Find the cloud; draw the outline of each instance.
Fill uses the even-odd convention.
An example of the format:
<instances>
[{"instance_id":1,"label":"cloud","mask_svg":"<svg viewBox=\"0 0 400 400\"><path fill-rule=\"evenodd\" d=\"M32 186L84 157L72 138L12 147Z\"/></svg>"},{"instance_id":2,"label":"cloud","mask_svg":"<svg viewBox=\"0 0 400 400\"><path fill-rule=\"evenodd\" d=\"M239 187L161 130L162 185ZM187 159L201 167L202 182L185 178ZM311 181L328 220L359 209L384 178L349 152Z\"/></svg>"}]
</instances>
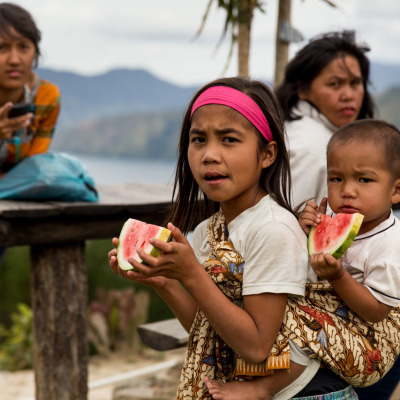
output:
<instances>
[{"instance_id":1,"label":"cloud","mask_svg":"<svg viewBox=\"0 0 400 400\"><path fill-rule=\"evenodd\" d=\"M116 67L144 68L164 79L181 84L203 83L220 76L227 59L229 47L229 36L224 40L216 52L216 46L220 40L226 13L217 7L215 1L203 32L194 40L209 0L176 0L172 1L158 0L147 1L127 0L70 0L66 1L56 0L17 0L16 2L31 11L43 33L41 66L89 74L97 74ZM330 30L355 29L359 39L368 43L371 48L370 56L372 60L400 64L400 54L397 50L400 33L400 2L396 0L336 0L339 8L333 9L320 0L292 0L292 25L306 37L304 42L291 45L290 52L291 56L314 35ZM265 0L265 13L256 11L253 24L250 66L251 74L257 77L273 77L275 38L278 0ZM234 57L226 75L237 74L236 61Z\"/></svg>"}]
</instances>

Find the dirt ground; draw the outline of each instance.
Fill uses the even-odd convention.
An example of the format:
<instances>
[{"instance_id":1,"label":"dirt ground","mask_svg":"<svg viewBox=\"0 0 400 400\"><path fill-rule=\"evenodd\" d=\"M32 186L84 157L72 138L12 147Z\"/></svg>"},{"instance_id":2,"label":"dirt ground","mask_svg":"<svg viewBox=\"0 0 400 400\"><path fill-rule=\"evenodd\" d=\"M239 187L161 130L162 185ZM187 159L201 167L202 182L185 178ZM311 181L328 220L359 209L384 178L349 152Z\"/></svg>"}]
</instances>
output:
<instances>
[{"instance_id":1,"label":"dirt ground","mask_svg":"<svg viewBox=\"0 0 400 400\"><path fill-rule=\"evenodd\" d=\"M112 400L114 389L117 388L124 389L124 384L132 385L133 381L137 381L139 386L147 385L150 386L156 384L152 380L147 378L152 374L147 373L140 378L126 378L126 375L140 371L147 370L160 366L169 361L173 362L177 360L177 366L165 370L163 374L170 374L171 393L174 393L178 380L177 372L183 361L185 349L180 349L161 353L151 350L146 351L144 355L138 356L134 359L129 359L125 354L114 354L109 357L102 357L96 356L90 358L89 367L89 386L94 387L89 390L88 400ZM0 398L3 400L34 400L34 375L32 370L12 372L0 372ZM391 399L392 400L400 400L400 383ZM113 383L106 384L103 380L113 380ZM175 397L171 395L171 400Z\"/></svg>"},{"instance_id":2,"label":"dirt ground","mask_svg":"<svg viewBox=\"0 0 400 400\"><path fill-rule=\"evenodd\" d=\"M144 369L149 370L145 367L162 365L169 360L173 361L177 360L180 365L183 363L185 349L179 349L166 352L159 352L151 350L146 351L144 355L135 357L135 359L129 359L125 354L114 354L108 357L103 357L95 356L90 358L89 365L89 386L96 386L89 390L88 400L112 400L114 388L123 385L124 381L123 379L128 373ZM35 389L34 388L34 375L32 370L12 372L0 371L0 400L34 400ZM114 383L107 384L103 384L104 380L114 380ZM134 378L137 380L147 381L143 378ZM132 378L127 378L125 382L132 381ZM175 381L174 386L177 386L178 380ZM142 376L145 378L148 374Z\"/></svg>"}]
</instances>

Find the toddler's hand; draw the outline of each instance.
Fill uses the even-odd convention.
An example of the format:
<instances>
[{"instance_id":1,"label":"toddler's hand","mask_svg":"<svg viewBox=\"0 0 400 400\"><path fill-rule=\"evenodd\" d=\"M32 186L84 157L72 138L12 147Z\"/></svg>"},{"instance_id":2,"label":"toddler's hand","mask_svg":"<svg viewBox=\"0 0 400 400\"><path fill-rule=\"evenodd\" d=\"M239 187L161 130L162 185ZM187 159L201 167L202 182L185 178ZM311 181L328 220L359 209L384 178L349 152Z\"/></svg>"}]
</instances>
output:
<instances>
[{"instance_id":1,"label":"toddler's hand","mask_svg":"<svg viewBox=\"0 0 400 400\"><path fill-rule=\"evenodd\" d=\"M330 281L334 281L339 279L344 275L344 270L341 261L336 259L330 254L315 253L310 256L310 263L316 275L321 279Z\"/></svg>"},{"instance_id":2,"label":"toddler's hand","mask_svg":"<svg viewBox=\"0 0 400 400\"><path fill-rule=\"evenodd\" d=\"M299 218L299 223L304 232L308 235L311 227L316 227L321 220L320 215L326 213L327 203L327 199L323 198L319 207L315 202L311 200L308 201Z\"/></svg>"}]
</instances>

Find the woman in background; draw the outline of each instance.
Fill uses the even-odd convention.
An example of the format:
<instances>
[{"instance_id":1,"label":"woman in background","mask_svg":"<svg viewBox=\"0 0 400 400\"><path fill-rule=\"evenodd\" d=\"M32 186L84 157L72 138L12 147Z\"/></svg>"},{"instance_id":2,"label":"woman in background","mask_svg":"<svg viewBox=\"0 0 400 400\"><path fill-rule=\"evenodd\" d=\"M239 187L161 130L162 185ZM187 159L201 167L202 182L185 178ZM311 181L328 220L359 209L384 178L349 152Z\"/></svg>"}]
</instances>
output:
<instances>
[{"instance_id":1,"label":"woman in background","mask_svg":"<svg viewBox=\"0 0 400 400\"><path fill-rule=\"evenodd\" d=\"M287 65L283 82L276 88L276 95L283 109L286 122L286 127L289 145L291 173L293 182L292 203L294 207L313 197L318 204L323 197L327 197L326 186L326 146L331 136L339 127L359 119L373 117L374 105L368 89L370 63L365 54L370 49L364 45L358 45L355 41L354 32L345 31L327 33L316 37L303 47Z\"/></svg>"},{"instance_id":2,"label":"woman in background","mask_svg":"<svg viewBox=\"0 0 400 400\"><path fill-rule=\"evenodd\" d=\"M47 152L50 144L59 113L60 105L60 94L56 85L40 79L33 70L37 65L40 54L39 43L42 35L29 12L19 6L9 3L0 3L0 178L21 160L36 154ZM29 107L22 115L11 117L10 112L13 106L20 103L28 103ZM5 250L5 248L0 248L0 263Z\"/></svg>"},{"instance_id":3,"label":"woman in background","mask_svg":"<svg viewBox=\"0 0 400 400\"><path fill-rule=\"evenodd\" d=\"M30 14L19 6L9 3L0 3L0 174L4 174L21 160L32 155L47 152L50 144L60 109L60 94L56 85L40 79L33 69L37 65L40 54L39 43L41 38L41 34ZM32 107L27 113L11 118L9 114L13 106L19 103L29 103Z\"/></svg>"}]
</instances>

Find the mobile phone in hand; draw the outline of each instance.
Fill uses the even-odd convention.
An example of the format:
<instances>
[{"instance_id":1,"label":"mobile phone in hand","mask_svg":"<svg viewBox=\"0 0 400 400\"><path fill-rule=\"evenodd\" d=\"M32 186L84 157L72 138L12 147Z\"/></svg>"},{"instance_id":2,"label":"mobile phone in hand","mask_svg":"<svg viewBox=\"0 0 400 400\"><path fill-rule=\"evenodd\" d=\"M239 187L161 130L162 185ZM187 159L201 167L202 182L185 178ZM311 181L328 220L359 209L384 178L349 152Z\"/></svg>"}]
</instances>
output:
<instances>
[{"instance_id":1,"label":"mobile phone in hand","mask_svg":"<svg viewBox=\"0 0 400 400\"><path fill-rule=\"evenodd\" d=\"M8 114L8 118L12 118L27 114L27 113L34 112L34 105L33 105L29 103L17 103L12 106L12 107Z\"/></svg>"}]
</instances>

